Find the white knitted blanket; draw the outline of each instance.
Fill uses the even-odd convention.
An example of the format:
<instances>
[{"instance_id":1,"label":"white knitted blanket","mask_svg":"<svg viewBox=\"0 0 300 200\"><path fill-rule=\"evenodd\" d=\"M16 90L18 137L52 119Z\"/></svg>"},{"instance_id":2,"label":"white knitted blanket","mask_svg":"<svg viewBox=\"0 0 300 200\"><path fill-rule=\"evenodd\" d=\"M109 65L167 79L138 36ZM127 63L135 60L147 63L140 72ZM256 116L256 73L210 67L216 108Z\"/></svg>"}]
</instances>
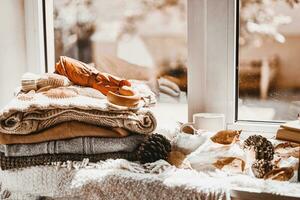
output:
<instances>
[{"instance_id":1,"label":"white knitted blanket","mask_svg":"<svg viewBox=\"0 0 300 200\"><path fill-rule=\"evenodd\" d=\"M151 164L142 165L119 159L117 160L109 160L94 164L86 161L60 164L53 166L34 167L13 171L0 171L0 179L2 183L2 195L5 194L10 199L36 199L37 197L44 196L54 198L77 199L114 199L118 200L159 199L165 200L174 199L193 199L216 200L230 199L230 191L233 189L239 189L283 195L300 197L300 189L299 184L286 182L258 179L243 175L230 176L220 171L206 173L188 169L178 169L161 160Z\"/></svg>"},{"instance_id":2,"label":"white knitted blanket","mask_svg":"<svg viewBox=\"0 0 300 200\"><path fill-rule=\"evenodd\" d=\"M149 199L167 199L206 199L211 200L230 199L231 190L234 189L267 193L300 197L300 184L295 182L297 171L290 182L286 181L284 182L259 179L252 177L247 174L236 173L215 169L198 171L197 169L179 169L172 166L166 162L161 160L151 164L142 165L124 160L119 159L117 160L109 160L96 163L90 163L86 160L82 162L54 163L53 166L32 167L20 170L12 170L0 171L0 178L2 185L3 194L10 194L10 199L34 199L38 196L45 196L53 198L80 199L126 199L130 200ZM197 146L202 147L205 143L206 139L196 135L189 135L189 138L178 138L175 145L180 148L183 144L189 147L191 151L196 152ZM214 157L212 153L207 159ZM197 155L192 153L190 156ZM201 157L198 157L201 162Z\"/></svg>"},{"instance_id":3,"label":"white knitted blanket","mask_svg":"<svg viewBox=\"0 0 300 200\"><path fill-rule=\"evenodd\" d=\"M109 160L95 164L85 162L69 163L63 166L52 166L34 167L13 171L0 171L0 177L2 184L3 191L9 194L9 199L26 199L35 198L38 196L44 196L56 198L103 199L129 200L148 199L192 199L219 200L228 199L228 192L226 187L217 181L213 181L213 178L205 174L190 170L183 170L177 169L171 166L166 162L161 160L155 163L142 165L121 159L117 160Z\"/></svg>"}]
</instances>

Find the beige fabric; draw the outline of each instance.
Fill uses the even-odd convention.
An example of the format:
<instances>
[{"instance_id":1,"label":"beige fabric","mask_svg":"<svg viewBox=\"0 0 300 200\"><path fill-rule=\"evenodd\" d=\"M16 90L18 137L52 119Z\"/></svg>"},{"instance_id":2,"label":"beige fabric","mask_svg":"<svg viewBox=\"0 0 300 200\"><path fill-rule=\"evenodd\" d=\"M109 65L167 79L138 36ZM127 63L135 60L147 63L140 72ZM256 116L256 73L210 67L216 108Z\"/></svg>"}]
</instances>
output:
<instances>
[{"instance_id":1,"label":"beige fabric","mask_svg":"<svg viewBox=\"0 0 300 200\"><path fill-rule=\"evenodd\" d=\"M78 121L104 127L117 128L123 128L129 131L141 134L148 134L153 132L156 127L156 122L155 118L150 110L142 108L151 104L155 101L155 99L150 89L136 85L136 90L142 90L141 94L143 100L139 106L133 109L122 107L111 106L107 101L106 97L96 90L88 87L72 86L68 86L53 88L45 91L39 92L32 90L27 93L19 93L0 113L0 132L7 134L28 134L49 128L63 122L72 121Z\"/></svg>"},{"instance_id":2,"label":"beige fabric","mask_svg":"<svg viewBox=\"0 0 300 200\"><path fill-rule=\"evenodd\" d=\"M0 133L0 144L27 144L44 142L49 141L67 139L79 137L107 137L111 138L118 137L124 137L129 135L130 133L123 129L117 128L112 130L101 127L96 126L78 122L73 121L71 122L66 122L53 127L42 131L38 133L25 135L17 135Z\"/></svg>"},{"instance_id":3,"label":"beige fabric","mask_svg":"<svg viewBox=\"0 0 300 200\"><path fill-rule=\"evenodd\" d=\"M21 83L21 87L22 91L27 92L31 90L40 91L40 90L44 90L52 88L64 86L68 86L72 85L72 83L67 77L56 74L49 73L38 75L30 73L25 73L22 77Z\"/></svg>"}]
</instances>

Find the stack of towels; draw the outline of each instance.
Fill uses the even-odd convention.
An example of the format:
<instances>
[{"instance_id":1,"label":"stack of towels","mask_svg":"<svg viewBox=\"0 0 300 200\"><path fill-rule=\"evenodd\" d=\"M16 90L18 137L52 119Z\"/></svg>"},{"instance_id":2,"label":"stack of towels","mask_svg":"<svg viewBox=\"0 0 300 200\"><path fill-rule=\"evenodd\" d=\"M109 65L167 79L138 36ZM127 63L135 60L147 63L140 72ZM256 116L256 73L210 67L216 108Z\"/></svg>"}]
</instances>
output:
<instances>
[{"instance_id":1,"label":"stack of towels","mask_svg":"<svg viewBox=\"0 0 300 200\"><path fill-rule=\"evenodd\" d=\"M156 127L156 121L154 115L147 107L151 104L155 103L155 97L149 88L145 85L133 82L133 87L142 95L142 100L138 107L132 108L119 107L109 103L104 95L92 88L76 86L65 77L57 74L46 74L40 75L26 74L22 77L21 88L9 104L0 111L0 165L2 170L41 165L46 165L55 162L76 161L80 161L87 157L92 162L112 158L122 158L130 160L137 160L135 151L140 144L144 141L145 137L153 132Z\"/></svg>"}]
</instances>

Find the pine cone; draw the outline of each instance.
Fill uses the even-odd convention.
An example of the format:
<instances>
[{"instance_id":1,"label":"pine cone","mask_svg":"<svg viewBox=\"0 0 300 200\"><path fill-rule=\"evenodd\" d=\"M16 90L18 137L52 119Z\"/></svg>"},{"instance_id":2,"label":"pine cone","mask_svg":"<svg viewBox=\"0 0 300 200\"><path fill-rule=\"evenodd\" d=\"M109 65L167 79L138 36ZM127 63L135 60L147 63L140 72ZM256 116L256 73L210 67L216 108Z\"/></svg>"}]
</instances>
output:
<instances>
[{"instance_id":1,"label":"pine cone","mask_svg":"<svg viewBox=\"0 0 300 200\"><path fill-rule=\"evenodd\" d=\"M163 135L158 134L155 134L148 136L145 140L139 147L137 151L137 156L141 163L145 163L154 162L161 159L167 160L169 154L171 150L171 146L170 141L163 136Z\"/></svg>"},{"instance_id":2,"label":"pine cone","mask_svg":"<svg viewBox=\"0 0 300 200\"><path fill-rule=\"evenodd\" d=\"M269 161L262 159L261 160L257 160L253 163L251 168L253 173L255 176L255 177L259 178L263 178L265 175L266 174L275 168L275 165L274 165Z\"/></svg>"},{"instance_id":3,"label":"pine cone","mask_svg":"<svg viewBox=\"0 0 300 200\"><path fill-rule=\"evenodd\" d=\"M249 137L244 141L244 148L249 148L254 147L255 154L255 158L259 160L263 159L269 161L270 161L273 159L274 155L274 148L271 142L269 141L264 137L260 135L253 135Z\"/></svg>"}]
</instances>

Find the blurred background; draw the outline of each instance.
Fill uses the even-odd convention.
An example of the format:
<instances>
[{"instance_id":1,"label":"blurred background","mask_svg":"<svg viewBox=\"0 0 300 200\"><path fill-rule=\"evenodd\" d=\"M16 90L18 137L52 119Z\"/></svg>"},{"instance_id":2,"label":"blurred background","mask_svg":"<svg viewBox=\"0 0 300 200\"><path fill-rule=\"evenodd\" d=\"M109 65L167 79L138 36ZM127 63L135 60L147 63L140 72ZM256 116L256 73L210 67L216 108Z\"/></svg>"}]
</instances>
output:
<instances>
[{"instance_id":1,"label":"blurred background","mask_svg":"<svg viewBox=\"0 0 300 200\"><path fill-rule=\"evenodd\" d=\"M115 0L111 1L103 0L54 0L54 22L55 44L55 59L58 60L61 55L68 56L93 65L102 72L106 72L121 77L128 79L137 79L149 85L156 94L158 99L158 104L154 109L159 119L160 123L182 121L187 121L187 68L186 64L187 60L187 0Z\"/></svg>"},{"instance_id":2,"label":"blurred background","mask_svg":"<svg viewBox=\"0 0 300 200\"><path fill-rule=\"evenodd\" d=\"M53 0L54 6L55 57L56 61L60 55L66 55L94 65L100 70L130 79L138 79L149 85L158 96L159 104L155 109L162 110L159 115L186 122L187 110L186 98L187 84L187 72L188 68L186 64L187 54L187 0L111 0ZM300 24L300 10L299 0L240 0L239 8L240 14L239 33L239 54L238 107L238 120L278 121L293 120L300 111ZM0 38L6 38L0 40L0 57L1 61L0 74L0 90L2 94L0 100L0 107L4 106L12 97L14 89L18 86L21 75L31 68L27 64L27 45L24 0L2 0L0 8L0 21L1 25ZM170 114L170 110L178 111L176 115Z\"/></svg>"},{"instance_id":3,"label":"blurred background","mask_svg":"<svg viewBox=\"0 0 300 200\"><path fill-rule=\"evenodd\" d=\"M298 0L240 0L239 53L239 85L238 120L275 121L295 120L300 110L300 8Z\"/></svg>"}]
</instances>

